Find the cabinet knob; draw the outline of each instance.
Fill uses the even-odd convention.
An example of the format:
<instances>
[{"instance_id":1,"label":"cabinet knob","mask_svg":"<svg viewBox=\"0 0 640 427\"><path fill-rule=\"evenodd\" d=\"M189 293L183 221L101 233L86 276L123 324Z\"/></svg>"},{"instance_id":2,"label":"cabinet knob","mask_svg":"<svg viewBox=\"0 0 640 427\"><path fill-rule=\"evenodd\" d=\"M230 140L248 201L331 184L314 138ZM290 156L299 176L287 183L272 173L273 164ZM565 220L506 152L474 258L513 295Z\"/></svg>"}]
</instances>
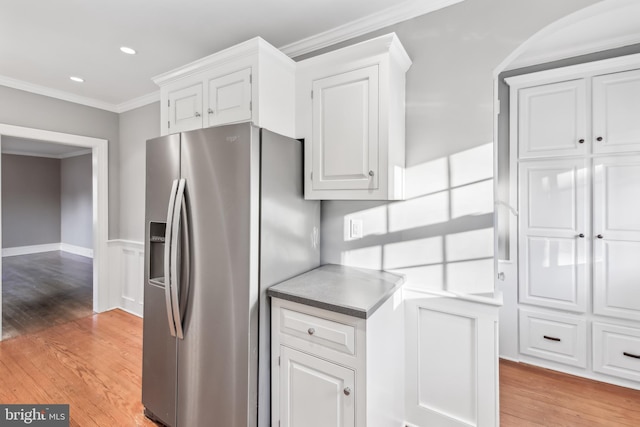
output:
<instances>
[{"instance_id":1,"label":"cabinet knob","mask_svg":"<svg viewBox=\"0 0 640 427\"><path fill-rule=\"evenodd\" d=\"M313 328L309 328L308 330L308 334L311 335L313 335L315 333L315 329Z\"/></svg>"},{"instance_id":2,"label":"cabinet knob","mask_svg":"<svg viewBox=\"0 0 640 427\"><path fill-rule=\"evenodd\" d=\"M580 238L584 238L586 236L582 233L581 233L577 236Z\"/></svg>"},{"instance_id":3,"label":"cabinet knob","mask_svg":"<svg viewBox=\"0 0 640 427\"><path fill-rule=\"evenodd\" d=\"M195 117L199 117L202 115L198 112L195 112Z\"/></svg>"},{"instance_id":4,"label":"cabinet knob","mask_svg":"<svg viewBox=\"0 0 640 427\"><path fill-rule=\"evenodd\" d=\"M368 173L369 176L372 177L374 176L374 171L372 170L371 169Z\"/></svg>"},{"instance_id":5,"label":"cabinet knob","mask_svg":"<svg viewBox=\"0 0 640 427\"><path fill-rule=\"evenodd\" d=\"M601 234L598 234L596 237L599 239L603 239L605 237Z\"/></svg>"},{"instance_id":6,"label":"cabinet knob","mask_svg":"<svg viewBox=\"0 0 640 427\"><path fill-rule=\"evenodd\" d=\"M351 393L351 389L349 387L345 387L343 391L346 396L349 396Z\"/></svg>"},{"instance_id":7,"label":"cabinet knob","mask_svg":"<svg viewBox=\"0 0 640 427\"><path fill-rule=\"evenodd\" d=\"M599 142L603 141L603 137L600 136L595 139Z\"/></svg>"},{"instance_id":8,"label":"cabinet knob","mask_svg":"<svg viewBox=\"0 0 640 427\"><path fill-rule=\"evenodd\" d=\"M578 143L579 142L581 144L582 144L586 141L583 139L579 139Z\"/></svg>"},{"instance_id":9,"label":"cabinet knob","mask_svg":"<svg viewBox=\"0 0 640 427\"><path fill-rule=\"evenodd\" d=\"M214 114L214 112L210 107L208 110L208 114Z\"/></svg>"}]
</instances>

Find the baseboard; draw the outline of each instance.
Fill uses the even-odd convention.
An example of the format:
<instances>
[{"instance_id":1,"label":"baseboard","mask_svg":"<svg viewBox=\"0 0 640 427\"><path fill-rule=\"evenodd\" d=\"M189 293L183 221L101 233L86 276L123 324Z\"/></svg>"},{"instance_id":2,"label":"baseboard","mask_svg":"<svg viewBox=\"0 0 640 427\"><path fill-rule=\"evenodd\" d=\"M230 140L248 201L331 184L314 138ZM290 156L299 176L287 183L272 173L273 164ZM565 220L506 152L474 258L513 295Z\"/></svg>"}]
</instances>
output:
<instances>
[{"instance_id":1,"label":"baseboard","mask_svg":"<svg viewBox=\"0 0 640 427\"><path fill-rule=\"evenodd\" d=\"M86 257L93 258L94 252L92 248L88 248L72 245L65 243L60 243L60 250L66 252Z\"/></svg>"},{"instance_id":2,"label":"baseboard","mask_svg":"<svg viewBox=\"0 0 640 427\"><path fill-rule=\"evenodd\" d=\"M6 257L24 255L32 254L55 251L62 251L86 257L93 258L93 249L76 246L64 243L51 243L49 244L35 245L16 247L2 249L2 257Z\"/></svg>"},{"instance_id":3,"label":"baseboard","mask_svg":"<svg viewBox=\"0 0 640 427\"><path fill-rule=\"evenodd\" d=\"M60 250L60 243L52 243L50 244L46 244L25 246L6 248L2 248L2 257L6 257L24 255L55 251Z\"/></svg>"}]
</instances>

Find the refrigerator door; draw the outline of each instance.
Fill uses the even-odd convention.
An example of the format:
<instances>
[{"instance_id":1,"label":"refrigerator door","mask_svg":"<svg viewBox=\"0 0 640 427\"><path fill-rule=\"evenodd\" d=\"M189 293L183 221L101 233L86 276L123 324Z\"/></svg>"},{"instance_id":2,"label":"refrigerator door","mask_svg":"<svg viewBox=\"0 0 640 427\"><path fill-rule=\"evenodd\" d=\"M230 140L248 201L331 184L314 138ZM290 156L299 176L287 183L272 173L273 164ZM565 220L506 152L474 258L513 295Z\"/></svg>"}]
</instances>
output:
<instances>
[{"instance_id":1,"label":"refrigerator door","mask_svg":"<svg viewBox=\"0 0 640 427\"><path fill-rule=\"evenodd\" d=\"M178 341L178 409L177 418L179 427L204 426L249 427L257 425L257 350L258 280L259 150L258 129L246 123L188 132L182 135L181 158L181 176L186 180L185 195L191 258L188 292L181 288L180 299L188 298L182 315L184 339Z\"/></svg>"},{"instance_id":2,"label":"refrigerator door","mask_svg":"<svg viewBox=\"0 0 640 427\"><path fill-rule=\"evenodd\" d=\"M142 401L147 415L170 426L176 426L176 376L177 350L176 339L172 336L169 321L172 317L171 307L166 304L164 255L166 251L166 225L173 182L179 178L180 156L180 135L173 135L147 141L146 158L145 255L144 282L144 300Z\"/></svg>"}]
</instances>

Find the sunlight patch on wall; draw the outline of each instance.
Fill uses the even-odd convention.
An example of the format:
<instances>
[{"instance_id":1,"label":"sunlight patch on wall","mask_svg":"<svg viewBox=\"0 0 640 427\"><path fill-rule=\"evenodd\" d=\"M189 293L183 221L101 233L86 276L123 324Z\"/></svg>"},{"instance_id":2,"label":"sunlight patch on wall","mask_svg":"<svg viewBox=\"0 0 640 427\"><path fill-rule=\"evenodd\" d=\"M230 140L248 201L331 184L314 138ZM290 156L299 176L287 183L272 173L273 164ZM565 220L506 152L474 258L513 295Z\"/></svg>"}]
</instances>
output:
<instances>
[{"instance_id":1,"label":"sunlight patch on wall","mask_svg":"<svg viewBox=\"0 0 640 427\"><path fill-rule=\"evenodd\" d=\"M447 284L446 290L459 293L474 293L493 292L494 288L493 274L494 268L493 257L485 260L479 260L450 263L446 265Z\"/></svg>"},{"instance_id":2,"label":"sunlight patch on wall","mask_svg":"<svg viewBox=\"0 0 640 427\"><path fill-rule=\"evenodd\" d=\"M446 257L447 261L459 261L492 257L493 255L493 228L487 228L485 229L476 230L465 232L457 233L445 236Z\"/></svg>"},{"instance_id":3,"label":"sunlight patch on wall","mask_svg":"<svg viewBox=\"0 0 640 427\"><path fill-rule=\"evenodd\" d=\"M444 272L444 268L443 264L436 264L434 265L422 266L407 268L403 268L388 270L393 273L403 274L405 277L405 288L408 289L422 291L436 291L445 289Z\"/></svg>"},{"instance_id":4,"label":"sunlight patch on wall","mask_svg":"<svg viewBox=\"0 0 640 427\"><path fill-rule=\"evenodd\" d=\"M405 171L405 199L410 199L442 191L447 190L449 186L448 169L448 163L447 158L441 158L435 160L409 167Z\"/></svg>"},{"instance_id":5,"label":"sunlight patch on wall","mask_svg":"<svg viewBox=\"0 0 640 427\"><path fill-rule=\"evenodd\" d=\"M344 216L343 227L343 237L344 241L352 240L349 236L351 220L362 220L363 226L362 233L363 233L362 237L379 235L383 235L387 233L387 207L384 205L380 206L355 212Z\"/></svg>"},{"instance_id":6,"label":"sunlight patch on wall","mask_svg":"<svg viewBox=\"0 0 640 427\"><path fill-rule=\"evenodd\" d=\"M493 143L488 143L483 145L451 155L450 158L451 180L451 186L454 187L486 180L493 178Z\"/></svg>"},{"instance_id":7,"label":"sunlight patch on wall","mask_svg":"<svg viewBox=\"0 0 640 427\"><path fill-rule=\"evenodd\" d=\"M451 190L451 204L452 218L457 218L469 215L478 215L492 213L494 209L493 196L493 180L488 180L457 188Z\"/></svg>"},{"instance_id":8,"label":"sunlight patch on wall","mask_svg":"<svg viewBox=\"0 0 640 427\"><path fill-rule=\"evenodd\" d=\"M381 246L371 246L358 249L343 251L341 257L341 264L359 268L365 268L381 270L382 268L382 250Z\"/></svg>"},{"instance_id":9,"label":"sunlight patch on wall","mask_svg":"<svg viewBox=\"0 0 640 427\"><path fill-rule=\"evenodd\" d=\"M383 269L395 269L441 263L444 261L442 245L442 236L437 236L430 238L426 238L399 242L384 245L383 250Z\"/></svg>"},{"instance_id":10,"label":"sunlight patch on wall","mask_svg":"<svg viewBox=\"0 0 640 427\"><path fill-rule=\"evenodd\" d=\"M447 191L442 192L420 197L410 200L393 203L388 205L389 213L389 231L393 232L422 227L449 221L449 195Z\"/></svg>"}]
</instances>

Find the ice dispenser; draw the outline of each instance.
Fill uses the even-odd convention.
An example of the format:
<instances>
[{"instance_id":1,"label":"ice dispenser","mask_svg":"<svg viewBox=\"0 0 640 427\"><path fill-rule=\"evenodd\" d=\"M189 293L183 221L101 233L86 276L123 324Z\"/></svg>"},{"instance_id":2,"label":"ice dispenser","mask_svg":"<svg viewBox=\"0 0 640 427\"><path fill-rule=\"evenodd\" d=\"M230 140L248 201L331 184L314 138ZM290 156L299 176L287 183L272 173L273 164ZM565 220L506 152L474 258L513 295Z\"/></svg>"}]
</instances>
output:
<instances>
[{"instance_id":1,"label":"ice dispenser","mask_svg":"<svg viewBox=\"0 0 640 427\"><path fill-rule=\"evenodd\" d=\"M150 222L149 244L150 252L148 277L151 283L160 286L164 286L165 277L164 268L165 233L166 227L166 222Z\"/></svg>"}]
</instances>

